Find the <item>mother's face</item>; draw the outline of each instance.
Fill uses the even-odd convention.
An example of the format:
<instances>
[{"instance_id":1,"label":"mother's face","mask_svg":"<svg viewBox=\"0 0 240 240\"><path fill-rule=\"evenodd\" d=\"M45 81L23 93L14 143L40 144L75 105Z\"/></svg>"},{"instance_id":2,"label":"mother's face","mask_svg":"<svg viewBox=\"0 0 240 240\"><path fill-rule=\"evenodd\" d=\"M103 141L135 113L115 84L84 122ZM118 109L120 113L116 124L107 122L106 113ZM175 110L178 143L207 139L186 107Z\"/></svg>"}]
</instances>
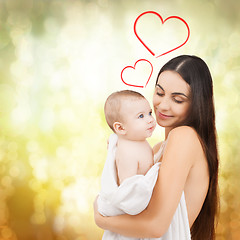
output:
<instances>
[{"instance_id":1,"label":"mother's face","mask_svg":"<svg viewBox=\"0 0 240 240\"><path fill-rule=\"evenodd\" d=\"M157 83L153 97L153 104L157 122L162 127L172 128L179 125L183 121L185 120L191 102L190 97L190 87L185 80L183 80L181 76L177 73L173 71L168 71L168 70L161 73L158 79Z\"/></svg>"}]
</instances>

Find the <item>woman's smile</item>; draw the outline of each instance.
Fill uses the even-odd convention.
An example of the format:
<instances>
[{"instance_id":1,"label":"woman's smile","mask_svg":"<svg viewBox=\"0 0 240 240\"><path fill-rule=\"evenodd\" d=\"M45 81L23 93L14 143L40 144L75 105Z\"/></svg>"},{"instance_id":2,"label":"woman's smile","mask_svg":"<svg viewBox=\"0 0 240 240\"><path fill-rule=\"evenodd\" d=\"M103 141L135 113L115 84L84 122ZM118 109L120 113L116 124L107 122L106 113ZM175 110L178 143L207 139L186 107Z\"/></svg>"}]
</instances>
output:
<instances>
[{"instance_id":1,"label":"woman's smile","mask_svg":"<svg viewBox=\"0 0 240 240\"><path fill-rule=\"evenodd\" d=\"M173 117L174 116L164 114L158 111L157 112L157 113L160 119L161 117L162 120L166 120Z\"/></svg>"}]
</instances>

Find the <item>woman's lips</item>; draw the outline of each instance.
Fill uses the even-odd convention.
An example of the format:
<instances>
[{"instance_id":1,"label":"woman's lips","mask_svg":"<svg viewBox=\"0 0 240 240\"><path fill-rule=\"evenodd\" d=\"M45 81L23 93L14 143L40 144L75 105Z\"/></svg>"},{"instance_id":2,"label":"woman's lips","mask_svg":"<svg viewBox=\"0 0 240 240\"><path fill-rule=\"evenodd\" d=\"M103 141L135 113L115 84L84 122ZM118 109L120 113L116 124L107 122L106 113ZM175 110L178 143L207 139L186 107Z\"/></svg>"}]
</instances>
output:
<instances>
[{"instance_id":1,"label":"woman's lips","mask_svg":"<svg viewBox=\"0 0 240 240\"><path fill-rule=\"evenodd\" d=\"M173 116L162 114L164 113L158 112L158 116L162 119L168 119L173 117Z\"/></svg>"}]
</instances>

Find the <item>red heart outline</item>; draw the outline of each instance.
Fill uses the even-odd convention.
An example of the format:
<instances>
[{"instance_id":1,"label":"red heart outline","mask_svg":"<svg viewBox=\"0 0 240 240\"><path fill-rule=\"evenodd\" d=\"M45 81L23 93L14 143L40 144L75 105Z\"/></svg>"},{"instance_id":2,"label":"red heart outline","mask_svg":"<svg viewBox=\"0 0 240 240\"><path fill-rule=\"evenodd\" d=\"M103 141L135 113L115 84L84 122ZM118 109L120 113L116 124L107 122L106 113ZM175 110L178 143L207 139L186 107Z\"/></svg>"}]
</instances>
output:
<instances>
[{"instance_id":1,"label":"red heart outline","mask_svg":"<svg viewBox=\"0 0 240 240\"><path fill-rule=\"evenodd\" d=\"M121 80L122 80L124 84L129 85L127 86L138 87L143 88L144 86L139 85L135 85L127 83L123 80L123 76L122 76L124 71L128 68L131 68L135 70L136 66L137 63L141 61L145 61L149 63L151 67L151 72L145 85L145 87L146 87L151 77L153 71L153 67L150 61L149 61L145 59L139 59L139 60L135 62L134 67L132 66L127 66L124 68L123 69L121 72Z\"/></svg>"},{"instance_id":2,"label":"red heart outline","mask_svg":"<svg viewBox=\"0 0 240 240\"><path fill-rule=\"evenodd\" d=\"M167 18L164 21L163 18L162 19L161 15L154 11L148 11L144 12L137 17L134 23L134 32L136 36L139 40L150 53L154 56L155 56L155 54L143 41L139 36L136 31L136 25L139 19L139 18L148 13L157 15L160 19L163 25L167 20L172 19L177 19L183 22L186 26L188 31L188 35L184 43L183 43L175 48L161 54L156 57L157 58L173 51L183 46L188 41L190 34L190 29L186 21L180 17L176 16L171 16Z\"/></svg>"}]
</instances>

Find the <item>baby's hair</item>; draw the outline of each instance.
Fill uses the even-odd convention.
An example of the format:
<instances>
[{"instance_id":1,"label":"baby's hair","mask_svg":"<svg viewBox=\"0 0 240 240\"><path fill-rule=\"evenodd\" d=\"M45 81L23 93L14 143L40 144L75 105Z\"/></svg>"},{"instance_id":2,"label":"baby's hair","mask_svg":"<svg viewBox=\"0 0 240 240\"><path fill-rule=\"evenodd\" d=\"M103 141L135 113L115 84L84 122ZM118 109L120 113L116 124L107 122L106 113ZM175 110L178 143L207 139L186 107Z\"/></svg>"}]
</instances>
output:
<instances>
[{"instance_id":1,"label":"baby's hair","mask_svg":"<svg viewBox=\"0 0 240 240\"><path fill-rule=\"evenodd\" d=\"M123 117L121 114L120 109L121 111L121 106L122 100L127 99L134 100L145 99L145 97L141 94L137 92L130 90L121 90L123 91L118 91L111 94L107 99L105 103L104 110L106 120L110 128L114 131L113 124L116 122L121 122L123 121Z\"/></svg>"}]
</instances>

